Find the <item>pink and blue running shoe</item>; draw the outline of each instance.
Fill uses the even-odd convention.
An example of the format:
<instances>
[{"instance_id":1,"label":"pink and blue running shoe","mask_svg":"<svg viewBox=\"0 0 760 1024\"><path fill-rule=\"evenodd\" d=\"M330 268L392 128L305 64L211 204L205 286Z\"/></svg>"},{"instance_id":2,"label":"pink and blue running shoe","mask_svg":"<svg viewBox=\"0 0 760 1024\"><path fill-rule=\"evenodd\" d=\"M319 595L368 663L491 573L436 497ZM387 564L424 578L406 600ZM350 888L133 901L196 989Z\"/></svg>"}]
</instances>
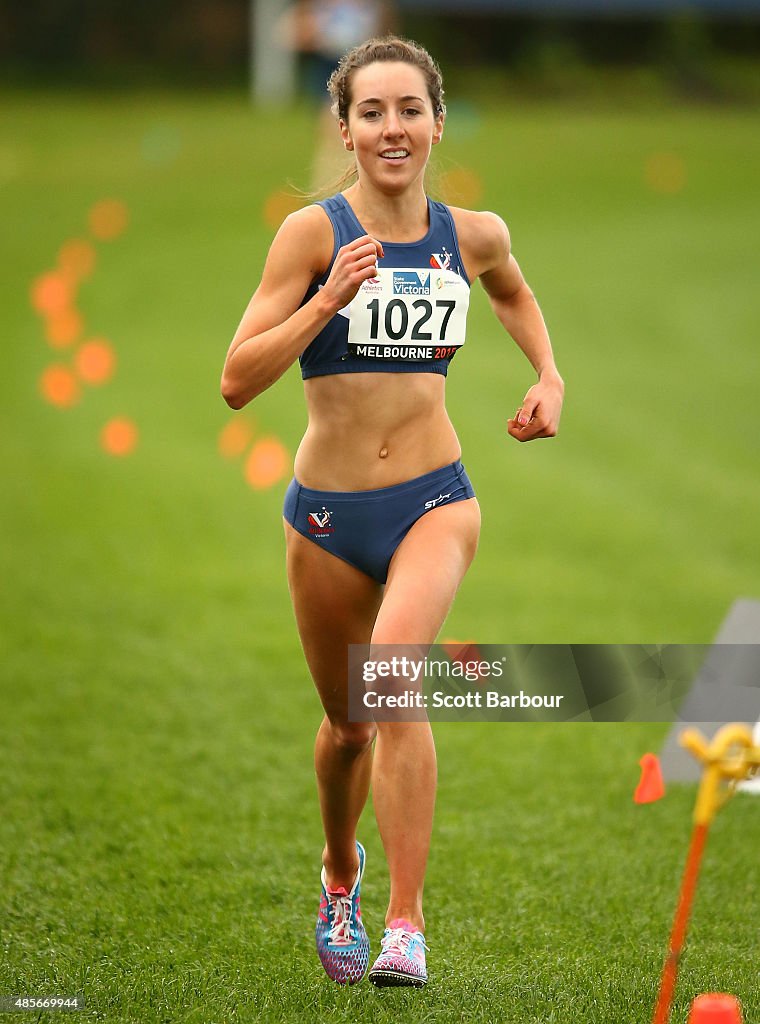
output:
<instances>
[{"instance_id":1,"label":"pink and blue running shoe","mask_svg":"<svg viewBox=\"0 0 760 1024\"><path fill-rule=\"evenodd\" d=\"M423 987L427 981L426 959L425 954L426 946L423 933L407 920L399 918L390 922L381 941L382 950L369 972L369 980L377 986L408 986Z\"/></svg>"},{"instance_id":2,"label":"pink and blue running shoe","mask_svg":"<svg viewBox=\"0 0 760 1024\"><path fill-rule=\"evenodd\" d=\"M359 858L359 868L350 893L343 886L333 890L327 889L324 866L321 875L322 890L316 929L316 943L319 956L325 971L330 978L340 984L355 984L362 979L367 970L369 954L369 940L361 917L360 900L360 885L365 865L366 856L363 846L357 841L356 845Z\"/></svg>"}]
</instances>

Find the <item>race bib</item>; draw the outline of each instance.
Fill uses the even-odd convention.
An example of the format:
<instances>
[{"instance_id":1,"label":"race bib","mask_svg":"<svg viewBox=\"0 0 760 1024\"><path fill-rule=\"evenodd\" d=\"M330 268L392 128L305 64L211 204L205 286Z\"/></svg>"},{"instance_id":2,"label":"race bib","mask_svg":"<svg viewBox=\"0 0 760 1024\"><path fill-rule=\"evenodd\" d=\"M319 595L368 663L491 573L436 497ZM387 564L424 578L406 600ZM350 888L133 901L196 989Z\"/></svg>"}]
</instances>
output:
<instances>
[{"instance_id":1,"label":"race bib","mask_svg":"<svg viewBox=\"0 0 760 1024\"><path fill-rule=\"evenodd\" d=\"M465 342L467 312L469 303L469 287L462 277L450 270L391 268L379 268L377 276L364 282L350 305L349 314L348 351L351 355L371 359L426 361L451 358Z\"/></svg>"}]
</instances>

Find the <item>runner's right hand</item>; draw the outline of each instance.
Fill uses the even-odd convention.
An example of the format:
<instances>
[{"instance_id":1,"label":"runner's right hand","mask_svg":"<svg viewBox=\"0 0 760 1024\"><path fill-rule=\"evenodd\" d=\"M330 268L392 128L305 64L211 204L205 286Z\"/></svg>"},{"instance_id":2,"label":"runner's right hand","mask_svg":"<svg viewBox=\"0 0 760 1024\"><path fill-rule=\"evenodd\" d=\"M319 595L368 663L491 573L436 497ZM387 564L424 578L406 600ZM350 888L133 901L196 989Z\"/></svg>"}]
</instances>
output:
<instances>
[{"instance_id":1,"label":"runner's right hand","mask_svg":"<svg viewBox=\"0 0 760 1024\"><path fill-rule=\"evenodd\" d=\"M368 235L363 235L339 249L329 276L324 288L324 295L335 303L336 310L343 308L352 301L364 281L377 275L377 259L384 256L382 244Z\"/></svg>"}]
</instances>

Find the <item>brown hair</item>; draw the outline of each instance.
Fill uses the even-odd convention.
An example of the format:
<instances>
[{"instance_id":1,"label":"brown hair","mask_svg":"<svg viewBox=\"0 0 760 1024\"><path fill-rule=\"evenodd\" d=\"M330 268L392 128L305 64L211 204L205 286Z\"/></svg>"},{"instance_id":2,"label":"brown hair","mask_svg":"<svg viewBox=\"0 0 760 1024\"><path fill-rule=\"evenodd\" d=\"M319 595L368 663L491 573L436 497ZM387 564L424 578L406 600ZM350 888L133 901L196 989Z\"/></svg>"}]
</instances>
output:
<instances>
[{"instance_id":1,"label":"brown hair","mask_svg":"<svg viewBox=\"0 0 760 1024\"><path fill-rule=\"evenodd\" d=\"M351 100L350 87L353 72L376 62L402 62L416 67L423 73L435 116L445 115L444 91L440 68L428 52L416 42L391 35L371 39L355 47L344 55L328 81L327 86L332 102L332 112L336 117L346 121Z\"/></svg>"}]
</instances>

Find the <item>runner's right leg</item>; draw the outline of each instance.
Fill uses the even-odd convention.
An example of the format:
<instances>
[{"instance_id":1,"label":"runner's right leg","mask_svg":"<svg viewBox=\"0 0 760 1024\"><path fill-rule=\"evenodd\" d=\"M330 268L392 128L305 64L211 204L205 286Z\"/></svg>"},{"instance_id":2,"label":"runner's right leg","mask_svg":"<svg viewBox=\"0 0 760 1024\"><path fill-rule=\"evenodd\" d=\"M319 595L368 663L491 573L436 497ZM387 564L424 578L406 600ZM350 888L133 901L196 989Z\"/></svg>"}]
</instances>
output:
<instances>
[{"instance_id":1,"label":"runner's right leg","mask_svg":"<svg viewBox=\"0 0 760 1024\"><path fill-rule=\"evenodd\" d=\"M325 711L315 744L315 767L326 842L323 858L328 886L351 889L357 870L356 826L367 799L370 784L375 727L373 723L349 723L348 718L347 648L349 644L369 644L383 593L382 585L301 535L285 522L289 588L305 656Z\"/></svg>"}]
</instances>

